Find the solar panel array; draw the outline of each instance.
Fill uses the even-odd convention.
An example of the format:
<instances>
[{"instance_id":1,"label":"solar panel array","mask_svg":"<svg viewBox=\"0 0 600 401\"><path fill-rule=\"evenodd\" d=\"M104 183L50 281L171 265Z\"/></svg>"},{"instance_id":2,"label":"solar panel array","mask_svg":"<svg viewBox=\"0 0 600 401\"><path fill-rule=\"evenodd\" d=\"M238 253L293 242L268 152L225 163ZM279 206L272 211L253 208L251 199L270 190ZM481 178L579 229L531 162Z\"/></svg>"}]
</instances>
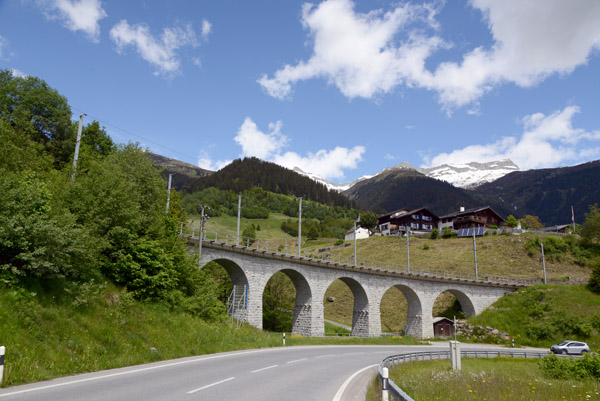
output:
<instances>
[{"instance_id":1,"label":"solar panel array","mask_svg":"<svg viewBox=\"0 0 600 401\"><path fill-rule=\"evenodd\" d=\"M465 237L472 237L474 232L476 236L482 236L485 234L486 228L484 227L476 227L474 228L469 228L459 229L458 234L458 238Z\"/></svg>"}]
</instances>

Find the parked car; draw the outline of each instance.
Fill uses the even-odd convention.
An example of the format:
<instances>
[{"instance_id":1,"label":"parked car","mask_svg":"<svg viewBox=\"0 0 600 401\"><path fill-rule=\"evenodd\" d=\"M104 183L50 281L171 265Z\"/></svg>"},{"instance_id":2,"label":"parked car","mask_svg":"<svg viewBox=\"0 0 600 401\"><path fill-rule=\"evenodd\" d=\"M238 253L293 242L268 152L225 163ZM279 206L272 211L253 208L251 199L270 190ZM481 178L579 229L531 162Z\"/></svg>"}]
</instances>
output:
<instances>
[{"instance_id":1,"label":"parked car","mask_svg":"<svg viewBox=\"0 0 600 401\"><path fill-rule=\"evenodd\" d=\"M555 354L561 354L568 355L583 354L590 351L589 345L583 342L567 340L553 346L549 349Z\"/></svg>"}]
</instances>

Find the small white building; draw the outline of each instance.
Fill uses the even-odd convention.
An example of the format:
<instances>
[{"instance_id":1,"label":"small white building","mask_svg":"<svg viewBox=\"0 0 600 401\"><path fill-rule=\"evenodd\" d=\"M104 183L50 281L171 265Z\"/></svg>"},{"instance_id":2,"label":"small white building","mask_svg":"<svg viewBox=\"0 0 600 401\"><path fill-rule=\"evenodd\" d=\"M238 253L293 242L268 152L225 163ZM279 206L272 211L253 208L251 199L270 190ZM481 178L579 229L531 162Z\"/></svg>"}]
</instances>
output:
<instances>
[{"instance_id":1,"label":"small white building","mask_svg":"<svg viewBox=\"0 0 600 401\"><path fill-rule=\"evenodd\" d=\"M372 233L371 231L366 228L360 227L358 227L356 231L356 239L362 239L369 238ZM353 226L350 230L345 233L345 241L353 241L354 239L354 228Z\"/></svg>"}]
</instances>

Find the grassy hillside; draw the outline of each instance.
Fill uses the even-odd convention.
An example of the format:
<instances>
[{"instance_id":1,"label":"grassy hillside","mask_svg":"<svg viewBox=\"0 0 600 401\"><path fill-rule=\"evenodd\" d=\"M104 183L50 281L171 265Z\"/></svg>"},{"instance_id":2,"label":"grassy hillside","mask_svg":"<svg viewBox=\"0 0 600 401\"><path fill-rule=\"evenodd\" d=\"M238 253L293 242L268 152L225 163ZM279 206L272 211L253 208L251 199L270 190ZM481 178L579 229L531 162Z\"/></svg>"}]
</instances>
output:
<instances>
[{"instance_id":1,"label":"grassy hillside","mask_svg":"<svg viewBox=\"0 0 600 401\"><path fill-rule=\"evenodd\" d=\"M592 293L584 286L563 286L551 285L549 286L536 286L520 290L504 297L483 313L470 319L471 323L486 326L491 326L509 332L512 337L516 337L519 344L546 347L566 339L577 339L587 341L594 352L600 348L600 295Z\"/></svg>"},{"instance_id":2,"label":"grassy hillside","mask_svg":"<svg viewBox=\"0 0 600 401\"><path fill-rule=\"evenodd\" d=\"M528 233L517 236L491 235L476 238L478 273L484 275L543 278L541 243L545 244L546 271L548 279L563 279L569 276L587 278L597 250L582 248L578 239L571 236L559 237ZM433 269L460 272L474 272L473 238L440 238L433 240L427 237L410 237L410 257L411 269ZM399 265L405 269L407 262L406 238L373 236L369 238L357 241L357 256L359 260L373 263ZM289 253L295 252L297 239L281 231L280 224L289 218L283 214L271 213L269 219L242 219L240 231L248 224L260 225L260 231L255 232L257 239L269 239L270 248L274 249L279 245L287 244ZM312 241L303 237L303 250L318 257L324 253L329 254L332 260L353 260L354 246L329 250L320 254L319 249L333 246L337 239L324 238ZM233 241L236 234L237 221L235 217L224 215L209 219L206 225L207 234L213 239L215 231L219 231L219 237L224 239L227 232ZM199 216L193 216L188 221L195 221L196 233L199 226Z\"/></svg>"},{"instance_id":3,"label":"grassy hillside","mask_svg":"<svg viewBox=\"0 0 600 401\"><path fill-rule=\"evenodd\" d=\"M529 233L517 236L488 236L476 238L478 269L480 275L492 275L543 278L541 253L541 249L531 246L536 238L545 243L549 241L550 236L541 236ZM474 272L473 238L432 239L426 238L410 238L410 257L411 269L434 269L458 272ZM368 239L357 241L357 256L360 261L365 260L379 263L400 265L405 269L407 261L406 238L372 236ZM567 238L559 240L566 248L551 254L546 245L546 266L548 278L562 279L568 276L577 277L589 277L590 267L580 265L587 262L579 256L578 241L572 238ZM329 251L335 261L340 256L342 260L353 258L353 246ZM570 249L567 241L574 241L575 255ZM308 241L306 249L316 249Z\"/></svg>"},{"instance_id":4,"label":"grassy hillside","mask_svg":"<svg viewBox=\"0 0 600 401\"><path fill-rule=\"evenodd\" d=\"M163 304L134 301L129 293L107 286L82 287L77 293L51 295L16 289L0 287L0 345L6 346L6 354L3 387L44 380L67 375L133 365L174 358L241 349L281 346L281 334L265 332L250 327L236 328L226 321L210 323L196 316L181 312L174 312ZM419 342L409 338L360 339L356 338L309 338L288 335L286 345L344 344L414 344Z\"/></svg>"}]
</instances>

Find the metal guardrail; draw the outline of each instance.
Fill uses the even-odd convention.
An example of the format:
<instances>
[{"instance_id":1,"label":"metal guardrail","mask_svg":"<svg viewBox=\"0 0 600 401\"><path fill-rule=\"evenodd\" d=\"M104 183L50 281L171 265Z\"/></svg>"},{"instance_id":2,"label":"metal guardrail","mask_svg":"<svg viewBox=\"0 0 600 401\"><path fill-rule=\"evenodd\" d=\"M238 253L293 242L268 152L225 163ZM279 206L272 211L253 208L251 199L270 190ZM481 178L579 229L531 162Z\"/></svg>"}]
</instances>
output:
<instances>
[{"instance_id":1,"label":"metal guardrail","mask_svg":"<svg viewBox=\"0 0 600 401\"><path fill-rule=\"evenodd\" d=\"M274 255L318 263L322 263L330 267L338 267L377 272L392 273L418 278L445 280L521 287L543 282L542 277L538 280L529 278L494 276L480 274L476 275L472 272L457 272L435 269L415 268L404 265L364 260L358 260L355 265L353 257L342 258L338 256L337 261L325 255L316 255L311 252L302 251L299 257L297 252L296 241L286 241L283 245L280 240L259 240L247 238L240 238L239 244L235 236L216 232L212 234L205 231L202 237L204 242L226 245L239 248L241 250L245 249L258 251ZM182 229L180 235L193 239L198 239L197 232L190 234L184 233Z\"/></svg>"},{"instance_id":2,"label":"metal guardrail","mask_svg":"<svg viewBox=\"0 0 600 401\"><path fill-rule=\"evenodd\" d=\"M380 380L394 400L399 401L415 401L390 379L387 379L387 383L383 383L383 367L387 368L394 367L402 363L416 361L421 361L450 359L450 351L431 351L429 352L417 352L394 355L386 358L380 363L378 370L378 376ZM474 358L496 358L500 357L509 358L536 359L540 359L551 354L549 351L526 351L512 350L510 351L461 351L461 357Z\"/></svg>"}]
</instances>

